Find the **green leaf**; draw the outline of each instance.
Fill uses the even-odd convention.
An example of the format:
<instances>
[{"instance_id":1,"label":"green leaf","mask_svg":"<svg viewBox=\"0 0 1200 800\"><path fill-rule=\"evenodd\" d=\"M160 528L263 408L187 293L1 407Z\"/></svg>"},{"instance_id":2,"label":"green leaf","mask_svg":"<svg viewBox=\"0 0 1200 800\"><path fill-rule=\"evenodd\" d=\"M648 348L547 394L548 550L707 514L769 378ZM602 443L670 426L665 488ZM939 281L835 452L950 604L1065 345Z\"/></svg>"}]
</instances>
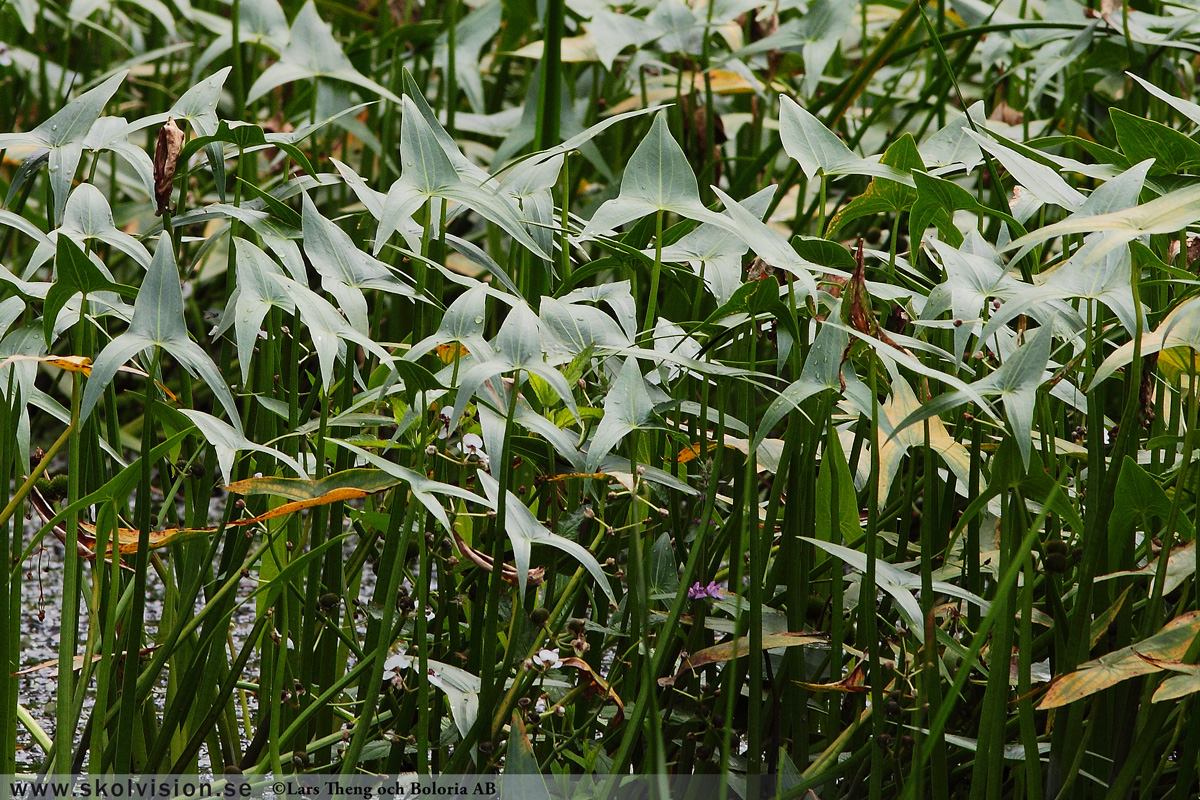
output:
<instances>
[{"instance_id":1,"label":"green leaf","mask_svg":"<svg viewBox=\"0 0 1200 800\"><path fill-rule=\"evenodd\" d=\"M543 297L540 304L540 317L544 325L546 335L550 343L547 350L573 358L589 348L617 348L633 346L633 342L609 315L601 309L579 303L570 303L550 297Z\"/></svg>"},{"instance_id":2,"label":"green leaf","mask_svg":"<svg viewBox=\"0 0 1200 800\"><path fill-rule=\"evenodd\" d=\"M98 291L122 291L120 287L103 274L69 237L60 235L57 240L55 263L57 278L47 293L43 309L43 332L48 345L53 343L55 324L60 310L75 295L81 293L85 295Z\"/></svg>"},{"instance_id":3,"label":"green leaf","mask_svg":"<svg viewBox=\"0 0 1200 800\"><path fill-rule=\"evenodd\" d=\"M828 177L853 174L886 177L911 186L911 177L875 160L858 157L832 132L814 116L786 95L780 95L780 135L785 150L790 157L798 162L804 175L811 180L822 174Z\"/></svg>"},{"instance_id":4,"label":"green leaf","mask_svg":"<svg viewBox=\"0 0 1200 800\"><path fill-rule=\"evenodd\" d=\"M189 338L184 317L184 302L171 239L165 231L160 237L154 256L135 301L133 316L129 329L107 345L96 358L81 402L80 419L85 420L90 414L104 389L123 365L136 353L155 347L161 347L176 359L187 371L204 379L231 419L238 420L237 408L228 387L216 366L205 352Z\"/></svg>"},{"instance_id":5,"label":"green leaf","mask_svg":"<svg viewBox=\"0 0 1200 800\"><path fill-rule=\"evenodd\" d=\"M695 174L683 151L670 132L664 112L659 112L649 132L632 155L623 175L618 197L605 202L595 213L582 234L585 239L662 211L670 211L701 222L709 222L742 236L741 230L728 217L709 210L701 203Z\"/></svg>"},{"instance_id":6,"label":"green leaf","mask_svg":"<svg viewBox=\"0 0 1200 800\"><path fill-rule=\"evenodd\" d=\"M982 214L982 208L977 199L964 188L953 182L921 173L915 173L913 177L917 188L917 197L910 212L909 223L910 241L919 242L930 225L936 224L943 240L957 248L962 244L963 237L953 222L953 211L966 210Z\"/></svg>"},{"instance_id":7,"label":"green leaf","mask_svg":"<svg viewBox=\"0 0 1200 800\"><path fill-rule=\"evenodd\" d=\"M1181 133L1158 122L1129 114L1117 108L1110 108L1109 112L1115 135L1123 153L1133 162L1154 159L1153 173L1159 175L1173 175L1189 171L1193 168L1200 166L1200 144Z\"/></svg>"},{"instance_id":8,"label":"green leaf","mask_svg":"<svg viewBox=\"0 0 1200 800\"><path fill-rule=\"evenodd\" d=\"M1009 355L998 370L970 385L970 391L961 390L940 395L910 413L896 425L892 437L897 436L909 426L958 407L968 402L980 402L980 397L997 396L1004 402L1004 409L1024 463L1028 467L1032 440L1033 414L1037 391L1041 383L1049 358L1052 334L1051 326L1041 326L1033 333L1025 344Z\"/></svg>"},{"instance_id":9,"label":"green leaf","mask_svg":"<svg viewBox=\"0 0 1200 800\"><path fill-rule=\"evenodd\" d=\"M404 90L403 94L406 100L414 106L424 121L424 125L430 129L461 178L477 184L489 180L488 173L476 165L462 153L454 140L442 126L437 116L427 102L424 95L424 88L416 81L408 70L404 68L403 73Z\"/></svg>"},{"instance_id":10,"label":"green leaf","mask_svg":"<svg viewBox=\"0 0 1200 800\"><path fill-rule=\"evenodd\" d=\"M514 565L517 571L520 591L524 594L527 581L532 543L544 544L560 550L575 558L590 574L609 599L615 604L616 600L607 576L603 572L598 561L586 548L574 541L552 533L542 525L515 493L506 490L506 532L514 548ZM498 505L500 488L498 482L486 472L480 471L476 474L480 484L484 489L491 507L495 509Z\"/></svg>"},{"instance_id":11,"label":"green leaf","mask_svg":"<svg viewBox=\"0 0 1200 800\"><path fill-rule=\"evenodd\" d=\"M856 18L856 4L842 0L814 0L809 3L801 22L799 37L803 43L801 53L804 64L803 89L806 96L815 97L826 67L837 49L843 37Z\"/></svg>"},{"instance_id":12,"label":"green leaf","mask_svg":"<svg viewBox=\"0 0 1200 800\"><path fill-rule=\"evenodd\" d=\"M851 337L846 329L836 325L824 324L819 327L816 338L806 356L800 377L781 392L768 407L758 424L755 443L760 442L791 410L798 410L804 401L827 389L842 394L842 380L846 380L847 395L859 387L851 382L854 374L849 366L843 371L843 356L849 345ZM868 400L866 406L871 407Z\"/></svg>"},{"instance_id":13,"label":"green leaf","mask_svg":"<svg viewBox=\"0 0 1200 800\"><path fill-rule=\"evenodd\" d=\"M795 251L785 237L768 226L738 202L714 185L713 190L724 205L733 225L733 229L750 247L753 252L767 264L786 271L799 279L801 294L805 296L815 294L816 285L813 273L822 271L818 265L808 262Z\"/></svg>"},{"instance_id":14,"label":"green leaf","mask_svg":"<svg viewBox=\"0 0 1200 800\"><path fill-rule=\"evenodd\" d=\"M123 71L115 74L92 89L79 96L34 129L29 135L38 138L47 146L51 148L60 147L69 143L83 141L109 101L126 77L127 73ZM5 147L4 140L9 136L21 136L21 134L0 135L0 147Z\"/></svg>"},{"instance_id":15,"label":"green leaf","mask_svg":"<svg viewBox=\"0 0 1200 800\"><path fill-rule=\"evenodd\" d=\"M298 13L291 28L288 43L279 60L264 71L249 89L246 103L251 103L276 87L296 80L326 78L346 82L368 90L399 105L401 99L381 85L367 78L356 70L333 35L331 26L321 19L313 0L308 0Z\"/></svg>"},{"instance_id":16,"label":"green leaf","mask_svg":"<svg viewBox=\"0 0 1200 800\"><path fill-rule=\"evenodd\" d=\"M506 785L506 794L512 793L513 798L526 798L541 800L550 796L533 749L532 744L519 711L513 710L505 759L504 773Z\"/></svg>"},{"instance_id":17,"label":"green leaf","mask_svg":"<svg viewBox=\"0 0 1200 800\"><path fill-rule=\"evenodd\" d=\"M650 131L631 157L622 180L621 193L625 196L643 201L655 208L664 210L699 202L699 192L695 174L682 149L670 133L665 112L660 112L655 118Z\"/></svg>"},{"instance_id":18,"label":"green leaf","mask_svg":"<svg viewBox=\"0 0 1200 800\"><path fill-rule=\"evenodd\" d=\"M1151 354L1177 347L1185 347L1195 351L1200 351L1200 297L1193 297L1173 309L1153 332L1144 334L1141 343L1141 357ZM1091 386L1095 386L1132 361L1134 350L1134 342L1130 341L1125 343L1108 356L1096 371Z\"/></svg>"},{"instance_id":19,"label":"green leaf","mask_svg":"<svg viewBox=\"0 0 1200 800\"><path fill-rule=\"evenodd\" d=\"M405 398L410 405L416 404L418 395L428 392L442 390L446 388L431 372L413 361L396 360L391 365L403 384Z\"/></svg>"},{"instance_id":20,"label":"green leaf","mask_svg":"<svg viewBox=\"0 0 1200 800\"><path fill-rule=\"evenodd\" d=\"M289 35L288 21L282 9L276 0L241 0L239 14L239 41L244 44L259 44L274 53L282 52L287 46ZM219 56L229 51L232 46L232 34L231 26L208 46L198 59L194 68L197 74L205 69Z\"/></svg>"},{"instance_id":21,"label":"green leaf","mask_svg":"<svg viewBox=\"0 0 1200 800\"><path fill-rule=\"evenodd\" d=\"M0 134L0 151L21 144L47 148L51 187L54 201L54 220L61 223L64 207L72 186L84 146L84 140L129 71L120 71L75 99L28 133L16 133Z\"/></svg>"},{"instance_id":22,"label":"green leaf","mask_svg":"<svg viewBox=\"0 0 1200 800\"><path fill-rule=\"evenodd\" d=\"M30 34L34 34L38 15L39 3L35 0L13 0L12 5L25 31ZM37 731L42 730L35 723L33 727L27 726L31 732L36 736ZM19 706L18 709L24 709Z\"/></svg>"},{"instance_id":23,"label":"green leaf","mask_svg":"<svg viewBox=\"0 0 1200 800\"><path fill-rule=\"evenodd\" d=\"M309 175L317 174L307 157L300 149L290 142L284 141L277 135L268 136L260 126L247 123L236 123L232 125L227 120L222 120L213 134L196 137L187 142L181 152L180 161L185 162L194 154L202 148L206 148L217 143L227 143L235 145L244 152L251 152L273 146L283 151L291 158Z\"/></svg>"},{"instance_id":24,"label":"green leaf","mask_svg":"<svg viewBox=\"0 0 1200 800\"><path fill-rule=\"evenodd\" d=\"M302 199L303 235L303 248L314 268L321 277L323 289L337 299L350 324L364 336L370 331L364 289L375 289L405 297L415 297L415 291L395 277L385 265L358 249L349 235L323 216L305 192Z\"/></svg>"},{"instance_id":25,"label":"green leaf","mask_svg":"<svg viewBox=\"0 0 1200 800\"><path fill-rule=\"evenodd\" d=\"M814 116L786 95L780 95L780 134L784 148L790 158L798 162L805 176L811 180L823 173L828 176L833 170L860 160L843 142Z\"/></svg>"},{"instance_id":26,"label":"green leaf","mask_svg":"<svg viewBox=\"0 0 1200 800\"><path fill-rule=\"evenodd\" d=\"M102 242L129 256L144 269L149 267L151 256L143 244L132 236L117 228L107 199L94 185L83 183L74 190L67 201L59 234L67 234L81 244L94 240ZM37 263L35 257L29 264Z\"/></svg>"},{"instance_id":27,"label":"green leaf","mask_svg":"<svg viewBox=\"0 0 1200 800\"><path fill-rule=\"evenodd\" d=\"M440 125L427 119L409 96L404 97L401 139L401 153L402 175L398 184L392 188L381 212L381 229L379 237L385 239L420 206L417 195L440 198L462 204L497 225L540 258L549 260L550 256L533 239L523 225L514 201L500 193L494 182L480 185L462 177L446 153L438 133Z\"/></svg>"},{"instance_id":28,"label":"green leaf","mask_svg":"<svg viewBox=\"0 0 1200 800\"><path fill-rule=\"evenodd\" d=\"M1019 238L1004 248L1010 250L1037 244L1061 236L1107 230L1111 235L1105 238L1106 246L1097 249L1092 258L1097 259L1114 249L1145 235L1176 233L1200 218L1200 184L1195 184L1160 197L1131 209L1092 215L1074 215L1060 222L1046 226Z\"/></svg>"},{"instance_id":29,"label":"green leaf","mask_svg":"<svg viewBox=\"0 0 1200 800\"><path fill-rule=\"evenodd\" d=\"M821 460L816 487L816 539L839 544L843 541L854 541L860 536L862 529L853 479L839 437L835 435L828 438ZM838 518L834 520L832 514L834 477L836 473L837 484ZM816 565L825 560L825 551L819 551L815 560Z\"/></svg>"},{"instance_id":30,"label":"green leaf","mask_svg":"<svg viewBox=\"0 0 1200 800\"><path fill-rule=\"evenodd\" d=\"M217 327L217 335L226 330L231 320L235 329L237 349L243 384L248 383L250 367L263 322L271 307L279 308L288 313L295 311L295 303L286 291L271 276L285 277L279 266L262 249L239 237L234 239L237 280L236 296L231 297L225 314Z\"/></svg>"},{"instance_id":31,"label":"green leaf","mask_svg":"<svg viewBox=\"0 0 1200 800\"><path fill-rule=\"evenodd\" d=\"M826 239L816 237L794 236L791 240L791 244L801 258L818 266L833 270L839 270L851 274L856 268L855 258L846 245Z\"/></svg>"},{"instance_id":32,"label":"green leaf","mask_svg":"<svg viewBox=\"0 0 1200 800\"><path fill-rule=\"evenodd\" d=\"M403 100L400 154L404 179L419 192L426 195L437 195L441 190L458 182L459 176L435 133L435 128L420 112L410 97L406 95Z\"/></svg>"},{"instance_id":33,"label":"green leaf","mask_svg":"<svg viewBox=\"0 0 1200 800\"><path fill-rule=\"evenodd\" d=\"M405 361L416 361L440 345L455 343L463 346L471 353L485 352L491 350L484 339L487 316L486 308L488 293L482 285L468 289L452 302L443 315L437 331L414 345L404 356Z\"/></svg>"},{"instance_id":34,"label":"green leaf","mask_svg":"<svg viewBox=\"0 0 1200 800\"><path fill-rule=\"evenodd\" d=\"M445 509L436 496L454 497L471 502L486 504L484 499L465 489L433 480L346 441L331 438L331 441L355 454L358 458L408 485L413 498L420 502L449 533L453 531Z\"/></svg>"},{"instance_id":35,"label":"green leaf","mask_svg":"<svg viewBox=\"0 0 1200 800\"><path fill-rule=\"evenodd\" d=\"M481 685L479 678L459 668L430 659L426 662L428 670L427 677L430 684L442 690L446 695L450 706L451 716L461 736L465 738L474 725L478 716L479 696Z\"/></svg>"},{"instance_id":36,"label":"green leaf","mask_svg":"<svg viewBox=\"0 0 1200 800\"><path fill-rule=\"evenodd\" d=\"M501 13L502 3L498 0L489 0L459 19L455 27L455 66L459 87L476 113L485 113L485 103L483 77L488 73L480 68L481 51L495 36L502 24ZM440 70L449 70L449 33L444 29L437 40L433 66Z\"/></svg>"},{"instance_id":37,"label":"green leaf","mask_svg":"<svg viewBox=\"0 0 1200 800\"><path fill-rule=\"evenodd\" d=\"M1165 102L1194 124L1200 126L1200 105L1182 98L1177 97L1130 72L1124 73L1137 82L1152 95Z\"/></svg>"},{"instance_id":38,"label":"green leaf","mask_svg":"<svg viewBox=\"0 0 1200 800\"><path fill-rule=\"evenodd\" d=\"M650 567L648 572L649 588L652 595L664 596L673 598L679 587L679 573L670 533L664 531L656 540L651 550Z\"/></svg>"},{"instance_id":39,"label":"green leaf","mask_svg":"<svg viewBox=\"0 0 1200 800\"><path fill-rule=\"evenodd\" d=\"M825 237L832 238L848 223L860 217L890 212L897 213L908 210L917 198L917 191L890 178L874 177L866 190L843 207L830 221ZM883 155L881 163L901 173L912 174L924 171L924 165L917 151L916 143L911 134L905 133L893 143Z\"/></svg>"},{"instance_id":40,"label":"green leaf","mask_svg":"<svg viewBox=\"0 0 1200 800\"><path fill-rule=\"evenodd\" d=\"M1024 155L990 138L981 135L972 130L965 132L983 149L995 157L1013 177L1016 181L1041 202L1056 205L1073 211L1082 206L1085 200L1084 196L1068 184L1055 170Z\"/></svg>"},{"instance_id":41,"label":"green leaf","mask_svg":"<svg viewBox=\"0 0 1200 800\"><path fill-rule=\"evenodd\" d=\"M232 425L203 412L184 408L181 412L191 421L216 451L218 463L225 480L230 481L233 476L233 466L238 452L248 450L269 455L290 467L298 476L307 477L304 468L293 458L273 448L257 444L247 439L239 426Z\"/></svg>"},{"instance_id":42,"label":"green leaf","mask_svg":"<svg viewBox=\"0 0 1200 800\"><path fill-rule=\"evenodd\" d=\"M629 433L643 426L651 417L654 406L647 389L637 358L626 358L614 383L604 400L604 416L592 436L588 451L587 468L588 472L595 472L604 457Z\"/></svg>"},{"instance_id":43,"label":"green leaf","mask_svg":"<svg viewBox=\"0 0 1200 800\"><path fill-rule=\"evenodd\" d=\"M875 564L877 587L892 596L915 637L924 643L924 624L920 606L913 593L921 589L922 577L878 559ZM867 554L836 544L807 537L802 538L844 562L858 573L865 573L867 566ZM947 595L975 604L986 614L990 604L975 594L945 581L935 580L931 584L935 593Z\"/></svg>"},{"instance_id":44,"label":"green leaf","mask_svg":"<svg viewBox=\"0 0 1200 800\"><path fill-rule=\"evenodd\" d=\"M955 319L962 320L964 324L956 327L953 334L955 362L961 363L966 348L993 296L1006 298L1018 295L1026 286L1015 279L994 259L971 252L967 247L956 248L937 240L932 240L932 249L941 261L947 278L934 287L922 312L923 319L935 319L947 310L951 311Z\"/></svg>"},{"instance_id":45,"label":"green leaf","mask_svg":"<svg viewBox=\"0 0 1200 800\"><path fill-rule=\"evenodd\" d=\"M289 278L273 275L271 279L280 285L285 295L294 303L301 318L308 329L318 356L323 387L327 389L332 386L334 366L338 358L345 358L347 349L345 342L358 344L384 362L391 362L392 356L370 337L349 324L328 301L305 286Z\"/></svg>"}]
</instances>

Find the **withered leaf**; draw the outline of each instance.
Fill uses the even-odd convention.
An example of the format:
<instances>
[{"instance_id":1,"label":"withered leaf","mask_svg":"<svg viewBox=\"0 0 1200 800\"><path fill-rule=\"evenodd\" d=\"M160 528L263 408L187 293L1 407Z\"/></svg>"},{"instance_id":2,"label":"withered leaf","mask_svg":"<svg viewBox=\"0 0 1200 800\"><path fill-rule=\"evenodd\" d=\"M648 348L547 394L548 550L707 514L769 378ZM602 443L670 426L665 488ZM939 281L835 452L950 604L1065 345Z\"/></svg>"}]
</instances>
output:
<instances>
[{"instance_id":1,"label":"withered leaf","mask_svg":"<svg viewBox=\"0 0 1200 800\"><path fill-rule=\"evenodd\" d=\"M178 160L184 143L184 134L172 118L168 119L159 132L155 152L154 169L156 216L160 216L169 209L171 193Z\"/></svg>"},{"instance_id":2,"label":"withered leaf","mask_svg":"<svg viewBox=\"0 0 1200 800\"><path fill-rule=\"evenodd\" d=\"M610 701L616 705L618 710L612 719L610 725L615 726L620 725L624 718L625 704L613 688L585 661L576 657L569 657L562 660L562 665L579 670L581 674L581 685L586 685L585 697L603 695Z\"/></svg>"},{"instance_id":3,"label":"withered leaf","mask_svg":"<svg viewBox=\"0 0 1200 800\"><path fill-rule=\"evenodd\" d=\"M488 572L492 572L495 568L493 559L469 546L455 530L454 538L460 552L475 565ZM535 567L528 570L527 585L534 586L541 585L545 580L545 571L543 567ZM502 578L510 583L519 584L519 576L515 566L503 562L501 566Z\"/></svg>"}]
</instances>

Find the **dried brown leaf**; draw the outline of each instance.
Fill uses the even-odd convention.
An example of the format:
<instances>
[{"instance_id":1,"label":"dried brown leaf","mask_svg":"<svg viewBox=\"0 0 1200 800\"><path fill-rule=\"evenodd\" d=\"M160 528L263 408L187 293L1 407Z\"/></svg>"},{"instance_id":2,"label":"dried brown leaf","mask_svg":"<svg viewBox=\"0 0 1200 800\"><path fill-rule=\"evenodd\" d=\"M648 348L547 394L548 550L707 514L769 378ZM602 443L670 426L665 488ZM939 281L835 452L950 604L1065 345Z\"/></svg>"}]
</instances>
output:
<instances>
[{"instance_id":1,"label":"dried brown leaf","mask_svg":"<svg viewBox=\"0 0 1200 800\"><path fill-rule=\"evenodd\" d=\"M157 141L154 160L154 180L155 184L156 216L160 216L169 209L171 193L178 160L184 144L184 134L172 118L169 118L160 130Z\"/></svg>"}]
</instances>

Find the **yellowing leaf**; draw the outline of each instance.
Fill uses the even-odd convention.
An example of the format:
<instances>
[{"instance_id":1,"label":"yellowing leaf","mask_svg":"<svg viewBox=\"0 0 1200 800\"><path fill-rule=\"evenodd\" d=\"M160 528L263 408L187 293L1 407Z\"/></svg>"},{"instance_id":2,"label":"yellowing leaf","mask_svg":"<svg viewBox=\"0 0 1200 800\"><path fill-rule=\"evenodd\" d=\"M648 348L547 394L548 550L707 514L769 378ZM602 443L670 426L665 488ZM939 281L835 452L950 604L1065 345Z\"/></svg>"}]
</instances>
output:
<instances>
[{"instance_id":1,"label":"yellowing leaf","mask_svg":"<svg viewBox=\"0 0 1200 800\"><path fill-rule=\"evenodd\" d=\"M1194 367L1200 373L1200 355L1185 347L1173 347L1162 350L1158 355L1157 365L1163 376L1173 383L1178 381L1182 377L1187 378Z\"/></svg>"},{"instance_id":2,"label":"yellowing leaf","mask_svg":"<svg viewBox=\"0 0 1200 800\"><path fill-rule=\"evenodd\" d=\"M379 469L356 468L336 473L317 480L270 477L253 478L236 482L226 487L232 493L247 495L272 495L290 500L260 515L228 522L229 526L247 526L260 523L305 509L347 500L358 499L386 490L399 484L403 481ZM193 538L210 535L218 530L217 525L195 528L169 528L150 532L148 542L150 549L156 549ZM140 537L138 529L117 528L113 536L120 554L138 553ZM80 522L78 538L81 556L93 560L97 536L96 526ZM31 495L35 508L47 523L55 516L52 506L36 489ZM53 531L60 540L66 541L65 530L58 524ZM110 539L106 548L106 556L113 552L113 543Z\"/></svg>"},{"instance_id":3,"label":"yellowing leaf","mask_svg":"<svg viewBox=\"0 0 1200 800\"><path fill-rule=\"evenodd\" d=\"M1156 634L1142 641L1081 665L1079 669L1055 680L1037 707L1042 710L1059 707L1090 696L1130 678L1153 673L1161 670L1157 663L1181 660L1200 631L1200 612L1192 611L1175 618Z\"/></svg>"},{"instance_id":4,"label":"yellowing leaf","mask_svg":"<svg viewBox=\"0 0 1200 800\"><path fill-rule=\"evenodd\" d=\"M623 701L606 681L585 661L576 657L569 657L562 660L562 666L575 668L586 675L589 684L584 691L584 696L587 697L598 694L604 694L606 698L615 704L618 709L617 714L612 719L611 724L616 725L623 721L624 717L625 706Z\"/></svg>"},{"instance_id":5,"label":"yellowing leaf","mask_svg":"<svg viewBox=\"0 0 1200 800\"><path fill-rule=\"evenodd\" d=\"M0 368L19 361L35 361L59 368L69 372L77 372L87 376L91 374L92 360L84 356L66 355L52 355L38 356L17 354L0 361ZM149 377L147 373L137 368L125 365L118 368L118 372L136 375L140 377ZM156 385L167 395L172 402L177 402L177 397L164 385L156 381Z\"/></svg>"},{"instance_id":6,"label":"yellowing leaf","mask_svg":"<svg viewBox=\"0 0 1200 800\"><path fill-rule=\"evenodd\" d=\"M149 549L158 549L174 543L215 533L217 527L204 527L202 528L171 528L150 532L148 540ZM119 553L125 555L137 553L139 549L139 533L138 529L116 528L115 535ZM80 522L79 527L79 541L94 550L98 532L96 526ZM111 538L106 547L106 555L112 554L112 543Z\"/></svg>"},{"instance_id":7,"label":"yellowing leaf","mask_svg":"<svg viewBox=\"0 0 1200 800\"><path fill-rule=\"evenodd\" d=\"M746 635L701 650L692 654L684 660L678 675L659 679L659 685L670 686L687 670L693 670L711 664L727 662L736 657L740 658L750 654L750 636ZM799 632L766 633L761 637L762 649L767 650L797 646L826 646L829 640L824 634Z\"/></svg>"},{"instance_id":8,"label":"yellowing leaf","mask_svg":"<svg viewBox=\"0 0 1200 800\"><path fill-rule=\"evenodd\" d=\"M1152 697L1152 702L1157 703L1179 698L1193 693L1200 692L1200 673L1179 675L1168 678L1159 686Z\"/></svg>"},{"instance_id":9,"label":"yellowing leaf","mask_svg":"<svg viewBox=\"0 0 1200 800\"><path fill-rule=\"evenodd\" d=\"M469 351L463 346L456 342L438 345L435 349L438 357L444 364L450 364L459 358L463 356L469 355Z\"/></svg>"},{"instance_id":10,"label":"yellowing leaf","mask_svg":"<svg viewBox=\"0 0 1200 800\"><path fill-rule=\"evenodd\" d=\"M17 145L8 148L3 151L3 164L15 166L22 164L25 160L34 155L42 148L32 145Z\"/></svg>"},{"instance_id":11,"label":"yellowing leaf","mask_svg":"<svg viewBox=\"0 0 1200 800\"><path fill-rule=\"evenodd\" d=\"M566 63L578 63L599 61L594 40L589 32L578 36L566 37L561 40L561 60ZM511 53L514 56L539 60L543 57L544 44L541 40L527 45Z\"/></svg>"},{"instance_id":12,"label":"yellowing leaf","mask_svg":"<svg viewBox=\"0 0 1200 800\"><path fill-rule=\"evenodd\" d=\"M674 75L656 80L648 80L644 100L640 91L607 109L601 116L608 117L646 107L651 107L676 98L678 94L685 95L694 92L705 92L704 73L695 72L692 81L682 83L677 88ZM760 90L762 86L756 82L752 82L740 74L728 70L714 69L709 72L713 94L720 95L750 94Z\"/></svg>"},{"instance_id":13,"label":"yellowing leaf","mask_svg":"<svg viewBox=\"0 0 1200 800\"><path fill-rule=\"evenodd\" d=\"M818 684L796 681L797 684L811 691L826 692L864 693L870 688L865 681L866 675L865 662L861 661L842 679L832 683Z\"/></svg>"},{"instance_id":14,"label":"yellowing leaf","mask_svg":"<svg viewBox=\"0 0 1200 800\"><path fill-rule=\"evenodd\" d=\"M58 659L54 658L22 669L11 674L10 677L20 677L44 671L51 677L57 677L59 669ZM85 656L81 654L73 657L72 669L77 672L82 669L87 660ZM158 649L158 645L142 648L139 652L139 657L143 657ZM91 663L97 663L104 657L100 654L96 654L91 657ZM124 658L128 651L119 652L119 658Z\"/></svg>"},{"instance_id":15,"label":"yellowing leaf","mask_svg":"<svg viewBox=\"0 0 1200 800\"><path fill-rule=\"evenodd\" d=\"M1177 661L1153 658L1139 652L1138 656L1159 670L1169 671L1179 673L1178 675L1165 679L1155 692L1151 701L1155 703L1179 698L1200 691L1200 665L1184 663Z\"/></svg>"},{"instance_id":16,"label":"yellowing leaf","mask_svg":"<svg viewBox=\"0 0 1200 800\"><path fill-rule=\"evenodd\" d=\"M687 463L692 461L699 457L702 448L701 444L697 443L688 446L682 449L677 456L677 463ZM708 442L704 449L709 452L716 449L717 445L715 442Z\"/></svg>"},{"instance_id":17,"label":"yellowing leaf","mask_svg":"<svg viewBox=\"0 0 1200 800\"><path fill-rule=\"evenodd\" d=\"M589 479L597 480L606 478L610 478L618 483L629 492L634 491L634 483L632 474L627 472L615 471L604 472L584 473L585 472L563 473L547 478L551 481L561 481L574 478Z\"/></svg>"},{"instance_id":18,"label":"yellowing leaf","mask_svg":"<svg viewBox=\"0 0 1200 800\"><path fill-rule=\"evenodd\" d=\"M713 69L708 73L711 86L714 94L748 94L756 92L761 86L738 73L720 69ZM696 73L693 82L693 86L696 91L705 91L704 73Z\"/></svg>"},{"instance_id":19,"label":"yellowing leaf","mask_svg":"<svg viewBox=\"0 0 1200 800\"><path fill-rule=\"evenodd\" d=\"M896 426L921 406L911 387L901 379L893 382L891 395L882 408L880 439L884 441L880 448L879 496L886 496L892 482L899 471L903 458L910 448L923 447L925 437L924 426L915 424L896 431ZM940 456L962 484L966 484L970 474L970 453L964 446L953 439L939 417L933 415L929 420L930 448Z\"/></svg>"},{"instance_id":20,"label":"yellowing leaf","mask_svg":"<svg viewBox=\"0 0 1200 800\"><path fill-rule=\"evenodd\" d=\"M232 493L244 495L270 495L294 501L308 501L319 500L329 496L328 503L378 493L398 485L402 481L382 470L362 468L355 468L335 473L316 480L276 477L262 477L246 479L229 484L226 488ZM313 503L309 505L320 505L325 503Z\"/></svg>"}]
</instances>

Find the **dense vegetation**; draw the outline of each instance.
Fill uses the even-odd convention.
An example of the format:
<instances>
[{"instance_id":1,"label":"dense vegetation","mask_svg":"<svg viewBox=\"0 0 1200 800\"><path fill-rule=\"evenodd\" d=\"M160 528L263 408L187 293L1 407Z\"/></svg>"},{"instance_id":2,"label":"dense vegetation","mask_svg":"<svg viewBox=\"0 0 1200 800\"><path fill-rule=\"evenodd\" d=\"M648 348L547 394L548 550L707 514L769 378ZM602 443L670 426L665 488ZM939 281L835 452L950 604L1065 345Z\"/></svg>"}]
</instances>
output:
<instances>
[{"instance_id":1,"label":"dense vegetation","mask_svg":"<svg viewBox=\"0 0 1200 800\"><path fill-rule=\"evenodd\" d=\"M826 797L1195 797L1200 746L1200 600L1195 547L1200 302L1196 290L1200 105L1193 103L1200 17L1187 3L1054 0L607 2L336 0L0 0L0 565L0 774L15 771L18 741L31 740L50 771L508 771L589 774L713 772L742 792L745 775L770 775L769 792ZM64 545L62 631L54 719L20 703L20 679L24 573L56 536Z\"/></svg>"}]
</instances>

